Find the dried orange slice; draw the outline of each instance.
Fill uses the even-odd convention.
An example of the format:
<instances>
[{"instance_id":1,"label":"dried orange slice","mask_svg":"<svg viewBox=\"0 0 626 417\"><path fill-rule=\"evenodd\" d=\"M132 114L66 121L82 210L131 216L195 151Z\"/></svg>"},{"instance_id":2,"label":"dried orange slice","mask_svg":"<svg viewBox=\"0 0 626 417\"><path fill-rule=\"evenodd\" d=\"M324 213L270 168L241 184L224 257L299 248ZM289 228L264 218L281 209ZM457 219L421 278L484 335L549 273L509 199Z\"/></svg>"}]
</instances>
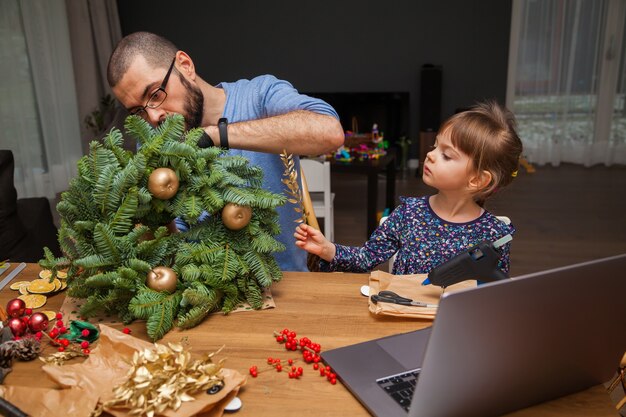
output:
<instances>
[{"instance_id":1,"label":"dried orange slice","mask_svg":"<svg viewBox=\"0 0 626 417\"><path fill-rule=\"evenodd\" d=\"M45 314L48 318L51 321L56 319L56 314L54 311L48 310L44 310L46 311L41 311L41 313Z\"/></svg>"},{"instance_id":2,"label":"dried orange slice","mask_svg":"<svg viewBox=\"0 0 626 417\"><path fill-rule=\"evenodd\" d=\"M18 281L13 283L12 283L9 288L13 290L18 290L23 286L28 286L30 283L30 281Z\"/></svg>"},{"instance_id":3,"label":"dried orange slice","mask_svg":"<svg viewBox=\"0 0 626 417\"><path fill-rule=\"evenodd\" d=\"M25 302L27 308L35 309L41 307L46 303L47 299L46 295L34 294L30 294L26 295L21 295L17 297Z\"/></svg>"},{"instance_id":4,"label":"dried orange slice","mask_svg":"<svg viewBox=\"0 0 626 417\"><path fill-rule=\"evenodd\" d=\"M66 279L67 277L67 272L65 271L58 271L57 274L57 278L62 279Z\"/></svg>"},{"instance_id":5,"label":"dried orange slice","mask_svg":"<svg viewBox=\"0 0 626 417\"><path fill-rule=\"evenodd\" d=\"M66 281L62 281L61 284L61 289L60 287L59 291L65 290L67 287L67 283Z\"/></svg>"},{"instance_id":6,"label":"dried orange slice","mask_svg":"<svg viewBox=\"0 0 626 417\"><path fill-rule=\"evenodd\" d=\"M30 294L28 290L28 285L24 285L26 286L21 286L18 291L19 291L20 294L25 295Z\"/></svg>"},{"instance_id":7,"label":"dried orange slice","mask_svg":"<svg viewBox=\"0 0 626 417\"><path fill-rule=\"evenodd\" d=\"M42 279L48 280L51 277L52 273L50 270L42 270L41 272L40 270L39 277Z\"/></svg>"},{"instance_id":8,"label":"dried orange slice","mask_svg":"<svg viewBox=\"0 0 626 417\"><path fill-rule=\"evenodd\" d=\"M49 293L55 290L55 286L54 282L50 282L45 279L37 279L32 281L28 287L28 291L31 293L40 294L44 294Z\"/></svg>"}]
</instances>

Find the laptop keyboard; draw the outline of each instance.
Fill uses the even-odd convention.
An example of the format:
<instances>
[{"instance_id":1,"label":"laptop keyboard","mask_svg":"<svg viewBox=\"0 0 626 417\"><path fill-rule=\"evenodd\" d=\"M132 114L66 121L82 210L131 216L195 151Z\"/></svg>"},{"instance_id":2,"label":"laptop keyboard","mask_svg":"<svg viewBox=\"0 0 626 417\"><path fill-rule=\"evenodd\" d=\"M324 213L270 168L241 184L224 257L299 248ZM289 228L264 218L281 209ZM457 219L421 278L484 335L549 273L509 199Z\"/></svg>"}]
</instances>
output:
<instances>
[{"instance_id":1,"label":"laptop keyboard","mask_svg":"<svg viewBox=\"0 0 626 417\"><path fill-rule=\"evenodd\" d=\"M408 412L417 381L421 368L410 370L410 371L377 379L376 381L378 385L400 405L404 410Z\"/></svg>"}]
</instances>

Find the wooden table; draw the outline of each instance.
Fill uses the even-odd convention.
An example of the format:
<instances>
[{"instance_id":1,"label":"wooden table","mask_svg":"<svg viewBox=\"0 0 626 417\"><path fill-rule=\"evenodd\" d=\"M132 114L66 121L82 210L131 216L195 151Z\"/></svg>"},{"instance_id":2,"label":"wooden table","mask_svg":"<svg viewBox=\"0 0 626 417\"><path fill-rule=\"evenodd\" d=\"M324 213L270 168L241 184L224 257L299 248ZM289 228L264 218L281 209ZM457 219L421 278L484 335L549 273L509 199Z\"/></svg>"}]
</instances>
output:
<instances>
[{"instance_id":1,"label":"wooden table","mask_svg":"<svg viewBox=\"0 0 626 417\"><path fill-rule=\"evenodd\" d=\"M389 149L387 154L377 159L362 161L355 160L350 162L343 162L331 159L331 172L343 172L361 174L367 175L367 215L366 238L368 238L378 225L377 216L378 184L378 175L384 171L386 174L386 207L392 210L395 206L395 179L396 175L395 158L395 149Z\"/></svg>"},{"instance_id":2,"label":"wooden table","mask_svg":"<svg viewBox=\"0 0 626 417\"><path fill-rule=\"evenodd\" d=\"M326 350L376 338L426 327L432 323L427 320L411 320L388 317L374 317L368 311L366 298L359 294L360 286L368 282L368 274L320 273L302 273L286 272L282 281L271 287L277 307L273 309L235 313L227 316L215 314L196 327L186 331L171 331L161 342L178 341L183 337L188 337L192 350L199 353L215 351L224 344L226 346L219 356L226 358L225 366L247 374L250 366L257 365L261 371L257 378L250 378L239 394L244 406L235 416L368 416L367 410L339 383L332 385L309 365L304 365L304 375L298 380L289 379L286 372L278 373L266 366L267 357L286 359L299 356L287 352L272 336L273 331L288 328L298 333L298 337L306 336ZM604 387L599 386L579 393L511 414L511 416L617 416ZM14 368L4 381L8 385L24 385L36 387L53 387L52 381L42 377L40 361L14 362ZM34 279L39 271L37 265L30 265L13 280ZM147 339L143 322L130 324L134 336ZM62 294L51 298L44 309L58 309L62 303ZM4 304L17 295L6 287L0 293L0 302ZM122 328L122 324L115 324L111 327Z\"/></svg>"}]
</instances>

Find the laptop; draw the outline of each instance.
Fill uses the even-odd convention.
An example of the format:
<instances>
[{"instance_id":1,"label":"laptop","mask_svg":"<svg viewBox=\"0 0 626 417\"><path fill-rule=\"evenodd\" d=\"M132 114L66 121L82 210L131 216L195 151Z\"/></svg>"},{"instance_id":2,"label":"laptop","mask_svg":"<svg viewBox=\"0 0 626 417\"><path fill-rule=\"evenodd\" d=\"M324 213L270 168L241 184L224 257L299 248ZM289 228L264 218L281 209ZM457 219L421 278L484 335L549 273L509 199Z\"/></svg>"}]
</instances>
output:
<instances>
[{"instance_id":1,"label":"laptop","mask_svg":"<svg viewBox=\"0 0 626 417\"><path fill-rule=\"evenodd\" d=\"M626 349L626 254L615 256L486 284L470 289L447 294L442 298L433 327L383 338L323 352L322 358L334 371L342 382L373 415L381 417L492 416L499 415L589 388L607 381L613 376Z\"/></svg>"}]
</instances>

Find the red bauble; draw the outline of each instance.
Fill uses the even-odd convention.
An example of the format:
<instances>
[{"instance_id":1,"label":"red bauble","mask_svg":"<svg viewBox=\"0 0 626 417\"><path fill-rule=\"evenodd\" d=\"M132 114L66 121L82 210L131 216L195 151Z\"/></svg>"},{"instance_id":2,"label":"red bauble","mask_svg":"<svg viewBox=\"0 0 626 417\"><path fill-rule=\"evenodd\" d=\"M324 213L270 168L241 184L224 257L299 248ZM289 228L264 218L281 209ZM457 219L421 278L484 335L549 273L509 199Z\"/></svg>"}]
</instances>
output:
<instances>
[{"instance_id":1,"label":"red bauble","mask_svg":"<svg viewBox=\"0 0 626 417\"><path fill-rule=\"evenodd\" d=\"M22 299L17 298L10 300L7 304L6 308L7 314L11 317L20 317L23 315L26 308L26 304L25 303Z\"/></svg>"},{"instance_id":2,"label":"red bauble","mask_svg":"<svg viewBox=\"0 0 626 417\"><path fill-rule=\"evenodd\" d=\"M48 327L49 321L48 317L42 313L38 312L31 315L29 321L29 327L31 332L46 331Z\"/></svg>"},{"instance_id":3,"label":"red bauble","mask_svg":"<svg viewBox=\"0 0 626 417\"><path fill-rule=\"evenodd\" d=\"M14 336L22 336L26 331L28 326L27 325L21 318L13 317L15 318L11 318L8 322L8 326L11 330Z\"/></svg>"}]
</instances>

